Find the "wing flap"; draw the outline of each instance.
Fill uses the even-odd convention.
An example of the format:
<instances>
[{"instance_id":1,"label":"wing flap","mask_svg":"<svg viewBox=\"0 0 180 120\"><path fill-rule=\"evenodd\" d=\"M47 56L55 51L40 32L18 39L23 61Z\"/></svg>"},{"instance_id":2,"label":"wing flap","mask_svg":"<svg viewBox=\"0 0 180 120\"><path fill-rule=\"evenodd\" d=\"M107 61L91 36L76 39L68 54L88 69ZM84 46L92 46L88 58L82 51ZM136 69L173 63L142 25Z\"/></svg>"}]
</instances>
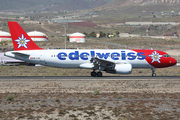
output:
<instances>
[{"instance_id":1,"label":"wing flap","mask_svg":"<svg viewBox=\"0 0 180 120\"><path fill-rule=\"evenodd\" d=\"M112 61L110 61L98 58L95 58L95 62L96 61L101 64L114 64L114 62Z\"/></svg>"},{"instance_id":2,"label":"wing flap","mask_svg":"<svg viewBox=\"0 0 180 120\"><path fill-rule=\"evenodd\" d=\"M100 67L100 66L105 68L112 67L113 67L117 64L131 64L127 61L114 61L106 60L99 58L95 57L97 58L93 58L93 62L95 65L96 66Z\"/></svg>"}]
</instances>

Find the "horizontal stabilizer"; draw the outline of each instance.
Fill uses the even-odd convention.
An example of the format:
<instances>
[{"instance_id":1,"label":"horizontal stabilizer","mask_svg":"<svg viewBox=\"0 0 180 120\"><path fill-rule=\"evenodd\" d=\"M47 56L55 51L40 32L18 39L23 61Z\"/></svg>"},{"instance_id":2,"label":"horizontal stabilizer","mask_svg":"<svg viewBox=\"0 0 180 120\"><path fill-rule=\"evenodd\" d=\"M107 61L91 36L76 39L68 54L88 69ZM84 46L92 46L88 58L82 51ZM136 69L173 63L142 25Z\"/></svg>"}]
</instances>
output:
<instances>
[{"instance_id":1,"label":"horizontal stabilizer","mask_svg":"<svg viewBox=\"0 0 180 120\"><path fill-rule=\"evenodd\" d=\"M22 57L27 57L31 55L19 52L13 52L11 53Z\"/></svg>"}]
</instances>

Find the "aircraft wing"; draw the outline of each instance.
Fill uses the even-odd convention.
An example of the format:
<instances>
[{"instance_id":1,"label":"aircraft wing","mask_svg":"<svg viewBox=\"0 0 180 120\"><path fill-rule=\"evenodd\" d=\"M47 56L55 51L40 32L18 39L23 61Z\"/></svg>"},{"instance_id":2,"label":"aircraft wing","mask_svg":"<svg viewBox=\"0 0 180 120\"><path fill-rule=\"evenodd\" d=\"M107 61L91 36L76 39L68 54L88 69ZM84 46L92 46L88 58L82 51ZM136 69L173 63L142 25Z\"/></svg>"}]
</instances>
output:
<instances>
[{"instance_id":1,"label":"aircraft wing","mask_svg":"<svg viewBox=\"0 0 180 120\"><path fill-rule=\"evenodd\" d=\"M80 68L93 69L99 69L99 67L107 68L108 67L113 66L116 64L114 62L106 60L99 58L95 57L91 59L90 62L91 63L84 63L80 65Z\"/></svg>"},{"instance_id":2,"label":"aircraft wing","mask_svg":"<svg viewBox=\"0 0 180 120\"><path fill-rule=\"evenodd\" d=\"M29 57L31 55L23 53L19 52L15 52L17 51L11 53L22 57Z\"/></svg>"},{"instance_id":3,"label":"aircraft wing","mask_svg":"<svg viewBox=\"0 0 180 120\"><path fill-rule=\"evenodd\" d=\"M96 57L94 58L92 58L91 62L94 66L95 69L103 69L101 70L110 69L115 69L113 68L117 65L115 64L120 64L118 65L122 64L120 65L127 64L131 64L127 61L117 61L119 62L115 61L117 62L113 61L107 60Z\"/></svg>"},{"instance_id":4,"label":"aircraft wing","mask_svg":"<svg viewBox=\"0 0 180 120\"><path fill-rule=\"evenodd\" d=\"M112 61L107 60L96 57L94 58L92 58L91 62L94 66L95 69L100 69L105 70L103 69L108 69L115 66L116 63L115 63Z\"/></svg>"},{"instance_id":5,"label":"aircraft wing","mask_svg":"<svg viewBox=\"0 0 180 120\"><path fill-rule=\"evenodd\" d=\"M110 65L115 64L129 64L129 62L127 61L117 61L119 62L115 61L117 62L113 61L107 60L95 57L96 58L91 58L93 59L93 63L98 63L100 65L104 65L104 64L108 65L112 64Z\"/></svg>"},{"instance_id":6,"label":"aircraft wing","mask_svg":"<svg viewBox=\"0 0 180 120\"><path fill-rule=\"evenodd\" d=\"M99 64L116 64L112 61L110 61L99 58L95 57L97 58L92 58L96 60L95 61Z\"/></svg>"}]
</instances>

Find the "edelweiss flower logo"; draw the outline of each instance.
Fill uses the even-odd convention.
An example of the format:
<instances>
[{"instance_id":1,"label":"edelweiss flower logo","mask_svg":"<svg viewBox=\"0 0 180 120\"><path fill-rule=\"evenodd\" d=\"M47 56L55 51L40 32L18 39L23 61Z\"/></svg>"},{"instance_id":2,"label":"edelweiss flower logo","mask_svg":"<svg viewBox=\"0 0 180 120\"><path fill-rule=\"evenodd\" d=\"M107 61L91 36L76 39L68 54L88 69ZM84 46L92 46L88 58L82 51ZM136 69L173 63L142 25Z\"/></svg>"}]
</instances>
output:
<instances>
[{"instance_id":1,"label":"edelweiss flower logo","mask_svg":"<svg viewBox=\"0 0 180 120\"><path fill-rule=\"evenodd\" d=\"M18 37L19 39L14 40L18 43L16 44L19 44L18 48L22 47L29 48L26 46L27 42L31 41L30 40L26 40L26 37L25 39L23 33L21 37L22 38Z\"/></svg>"},{"instance_id":2,"label":"edelweiss flower logo","mask_svg":"<svg viewBox=\"0 0 180 120\"><path fill-rule=\"evenodd\" d=\"M148 56L151 56L152 62L151 63L155 62L156 60L158 63L162 63L160 61L161 57L163 57L163 55L159 55L159 52L158 54L155 50L153 54L153 51L151 55Z\"/></svg>"}]
</instances>

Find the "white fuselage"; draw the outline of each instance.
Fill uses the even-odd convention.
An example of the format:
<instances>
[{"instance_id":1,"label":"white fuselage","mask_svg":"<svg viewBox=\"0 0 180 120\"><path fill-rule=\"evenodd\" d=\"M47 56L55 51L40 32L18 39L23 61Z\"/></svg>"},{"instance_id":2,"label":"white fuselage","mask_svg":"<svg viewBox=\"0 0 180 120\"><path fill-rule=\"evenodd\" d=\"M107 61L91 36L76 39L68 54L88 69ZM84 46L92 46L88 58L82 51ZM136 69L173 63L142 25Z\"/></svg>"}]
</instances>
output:
<instances>
[{"instance_id":1,"label":"white fuselage","mask_svg":"<svg viewBox=\"0 0 180 120\"><path fill-rule=\"evenodd\" d=\"M145 60L141 54L139 56L135 51L122 49L107 50L99 49L80 49L82 50L74 49L51 49L47 50L30 50L14 51L6 52L5 54L6 56L21 60L32 63L39 64L47 66L65 68L80 68L80 65L86 63L90 63L90 61L93 57L97 57L100 59L109 61L115 64L127 63L132 65L132 68L152 68L152 66Z\"/></svg>"}]
</instances>

